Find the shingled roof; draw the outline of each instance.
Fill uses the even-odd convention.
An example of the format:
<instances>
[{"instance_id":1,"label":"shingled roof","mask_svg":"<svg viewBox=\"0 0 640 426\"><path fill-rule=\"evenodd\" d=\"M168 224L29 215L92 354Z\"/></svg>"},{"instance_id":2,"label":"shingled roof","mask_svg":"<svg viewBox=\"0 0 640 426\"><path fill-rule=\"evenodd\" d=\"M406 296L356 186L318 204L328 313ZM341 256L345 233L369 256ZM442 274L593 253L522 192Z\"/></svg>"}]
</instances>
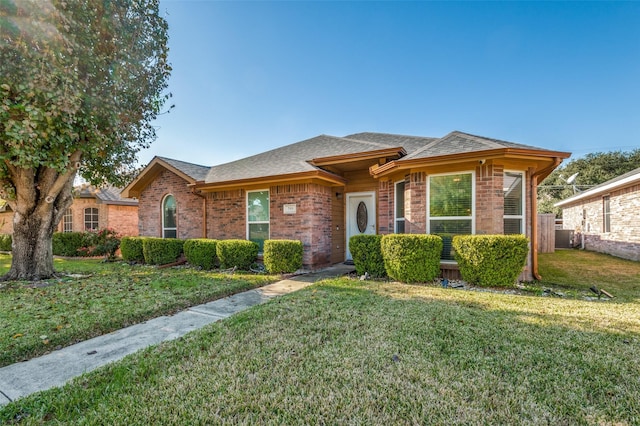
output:
<instances>
[{"instance_id":1,"label":"shingled roof","mask_svg":"<svg viewBox=\"0 0 640 426\"><path fill-rule=\"evenodd\" d=\"M165 157L158 156L157 158L162 160L181 172L197 181L201 181L205 179L211 167L199 165Z\"/></svg>"},{"instance_id":2,"label":"shingled roof","mask_svg":"<svg viewBox=\"0 0 640 426\"><path fill-rule=\"evenodd\" d=\"M205 183L212 183L264 177L320 170L312 165L310 161L317 158L330 157L373 151L394 147L394 144L380 142L337 137L325 135L322 135L228 163L212 167L205 179Z\"/></svg>"},{"instance_id":3,"label":"shingled roof","mask_svg":"<svg viewBox=\"0 0 640 426\"><path fill-rule=\"evenodd\" d=\"M125 198L121 196L121 189L109 186L105 187L97 188L91 185L84 184L74 187L74 196L81 198L94 198L103 204L120 205L138 205L138 200L130 198Z\"/></svg>"},{"instance_id":4,"label":"shingled roof","mask_svg":"<svg viewBox=\"0 0 640 426\"><path fill-rule=\"evenodd\" d=\"M454 131L443 137L438 139L433 139L403 159L411 159L424 158L465 153L486 151L505 148L520 149L543 151L549 151L544 149L532 146L479 136L474 135L458 131Z\"/></svg>"}]
</instances>

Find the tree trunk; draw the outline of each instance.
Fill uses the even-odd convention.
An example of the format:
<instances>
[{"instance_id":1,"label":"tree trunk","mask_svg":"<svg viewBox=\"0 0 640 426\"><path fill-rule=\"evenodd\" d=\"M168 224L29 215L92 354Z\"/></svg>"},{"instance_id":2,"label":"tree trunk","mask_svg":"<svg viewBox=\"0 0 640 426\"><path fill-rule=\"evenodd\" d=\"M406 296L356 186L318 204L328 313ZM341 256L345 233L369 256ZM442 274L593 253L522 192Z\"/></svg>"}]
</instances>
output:
<instances>
[{"instance_id":1,"label":"tree trunk","mask_svg":"<svg viewBox=\"0 0 640 426\"><path fill-rule=\"evenodd\" d=\"M55 274L53 261L52 242L53 234L65 211L73 202L72 191L73 179L76 173L69 173L62 176L43 173L37 173L27 177L37 179L27 179L19 180L16 186L16 199L10 204L14 209L13 224L12 249L12 262L10 270L0 280L24 280L33 281L50 278ZM43 188L49 189L54 181L60 181L60 186L57 192L42 191ZM52 193L56 196L48 195Z\"/></svg>"},{"instance_id":2,"label":"tree trunk","mask_svg":"<svg viewBox=\"0 0 640 426\"><path fill-rule=\"evenodd\" d=\"M24 216L14 212L14 228L12 240L12 262L10 270L2 279L6 280L27 280L32 281L49 278L54 275L54 270L52 248L52 235L57 224L53 222L53 209L48 209L51 214L39 216L35 214Z\"/></svg>"}]
</instances>

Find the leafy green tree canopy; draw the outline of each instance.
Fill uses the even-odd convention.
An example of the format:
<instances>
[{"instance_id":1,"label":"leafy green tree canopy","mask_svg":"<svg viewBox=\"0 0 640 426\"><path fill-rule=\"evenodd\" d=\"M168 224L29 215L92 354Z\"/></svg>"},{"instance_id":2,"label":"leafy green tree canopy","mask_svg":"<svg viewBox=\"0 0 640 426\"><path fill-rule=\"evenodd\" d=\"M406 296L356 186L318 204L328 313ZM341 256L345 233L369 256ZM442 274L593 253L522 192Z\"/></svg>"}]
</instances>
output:
<instances>
[{"instance_id":1,"label":"leafy green tree canopy","mask_svg":"<svg viewBox=\"0 0 640 426\"><path fill-rule=\"evenodd\" d=\"M570 197L579 192L600 184L640 167L640 148L630 151L616 151L591 153L579 158L570 161L555 170L544 180L538 188L538 213L555 213L557 217L561 217L561 208L553 207L555 203ZM577 173L575 179L568 183L569 178Z\"/></svg>"},{"instance_id":2,"label":"leafy green tree canopy","mask_svg":"<svg viewBox=\"0 0 640 426\"><path fill-rule=\"evenodd\" d=\"M0 197L6 200L14 213L14 260L8 278L35 279L53 274L53 261L44 260L50 256L51 234L71 201L72 184L77 172L93 184L125 184L135 170L137 152L155 140L155 131L151 124L169 97L165 92L171 69L168 62L167 23L159 14L158 0L0 0L0 162Z\"/></svg>"}]
</instances>

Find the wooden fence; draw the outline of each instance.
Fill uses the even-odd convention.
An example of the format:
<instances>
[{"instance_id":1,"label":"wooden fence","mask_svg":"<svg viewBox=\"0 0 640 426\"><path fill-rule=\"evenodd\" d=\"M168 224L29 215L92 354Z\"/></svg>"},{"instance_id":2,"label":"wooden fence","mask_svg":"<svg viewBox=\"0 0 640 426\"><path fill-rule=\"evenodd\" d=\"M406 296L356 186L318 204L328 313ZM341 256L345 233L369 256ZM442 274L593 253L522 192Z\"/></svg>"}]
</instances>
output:
<instances>
[{"instance_id":1,"label":"wooden fence","mask_svg":"<svg viewBox=\"0 0 640 426\"><path fill-rule=\"evenodd\" d=\"M555 250L555 214L538 214L538 225L537 229L538 245L538 253L553 253Z\"/></svg>"}]
</instances>

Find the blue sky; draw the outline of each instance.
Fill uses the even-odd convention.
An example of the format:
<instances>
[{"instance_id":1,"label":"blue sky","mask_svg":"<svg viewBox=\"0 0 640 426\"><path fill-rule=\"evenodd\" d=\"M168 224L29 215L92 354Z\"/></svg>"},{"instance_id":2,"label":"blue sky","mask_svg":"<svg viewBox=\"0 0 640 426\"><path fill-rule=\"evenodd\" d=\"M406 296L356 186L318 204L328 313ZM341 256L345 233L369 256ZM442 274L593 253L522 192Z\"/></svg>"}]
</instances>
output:
<instances>
[{"instance_id":1,"label":"blue sky","mask_svg":"<svg viewBox=\"0 0 640 426\"><path fill-rule=\"evenodd\" d=\"M572 153L575 158L593 152L640 148L640 2L474 2L263 1L161 0L161 12L169 22L170 58L173 68L170 86L176 108L156 119L158 139L138 156L142 165L158 155L209 166L222 163L323 134L339 136L365 131L439 137L455 130Z\"/></svg>"}]
</instances>

